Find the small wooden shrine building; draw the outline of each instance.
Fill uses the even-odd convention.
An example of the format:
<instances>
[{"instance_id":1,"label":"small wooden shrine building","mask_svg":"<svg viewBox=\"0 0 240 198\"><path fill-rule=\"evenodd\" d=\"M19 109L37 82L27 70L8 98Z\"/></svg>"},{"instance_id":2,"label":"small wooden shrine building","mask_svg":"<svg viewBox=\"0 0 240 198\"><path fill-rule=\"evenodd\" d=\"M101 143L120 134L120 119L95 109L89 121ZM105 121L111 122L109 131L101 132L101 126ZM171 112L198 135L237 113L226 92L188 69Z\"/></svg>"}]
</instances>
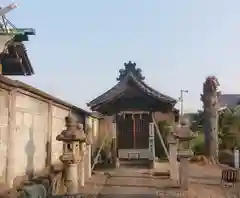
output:
<instances>
[{"instance_id":1,"label":"small wooden shrine building","mask_svg":"<svg viewBox=\"0 0 240 198\"><path fill-rule=\"evenodd\" d=\"M0 74L10 76L29 76L34 75L34 71L25 46L23 42L28 41L29 39L29 35L35 35L35 30L31 28L23 29L12 29L8 31L6 30L8 29L2 29L1 22L0 20Z\"/></svg>"},{"instance_id":2,"label":"small wooden shrine building","mask_svg":"<svg viewBox=\"0 0 240 198\"><path fill-rule=\"evenodd\" d=\"M171 97L158 92L146 84L140 68L136 68L136 63L128 62L130 63L125 63L125 69L118 70L120 74L117 79L118 83L116 85L106 92L90 102L88 104L92 111L96 111L104 115L109 118L110 116L113 124L113 128L116 139L116 147L117 151L116 154L120 160L123 159L153 159L154 151L153 152L154 142L154 132L151 134L152 115L154 115L157 121L166 119L174 122L179 112L174 107L177 102L177 100Z\"/></svg>"}]
</instances>

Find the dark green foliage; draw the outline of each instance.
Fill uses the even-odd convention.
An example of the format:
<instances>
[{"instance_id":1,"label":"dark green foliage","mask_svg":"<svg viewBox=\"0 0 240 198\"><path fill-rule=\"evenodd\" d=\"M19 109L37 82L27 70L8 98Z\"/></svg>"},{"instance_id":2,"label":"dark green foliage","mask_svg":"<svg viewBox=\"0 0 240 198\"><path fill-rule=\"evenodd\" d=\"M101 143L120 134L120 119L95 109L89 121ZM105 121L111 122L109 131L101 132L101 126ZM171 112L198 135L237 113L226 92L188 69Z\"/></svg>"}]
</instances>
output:
<instances>
[{"instance_id":1,"label":"dark green foliage","mask_svg":"<svg viewBox=\"0 0 240 198\"><path fill-rule=\"evenodd\" d=\"M159 129L162 136L164 142L167 148L168 148L168 146L167 139L170 131L169 128L170 124L166 121L159 121L158 124ZM161 159L166 159L166 155L164 151L163 147L159 138L158 134L155 131L155 153L156 157L157 157Z\"/></svg>"},{"instance_id":2,"label":"dark green foliage","mask_svg":"<svg viewBox=\"0 0 240 198\"><path fill-rule=\"evenodd\" d=\"M204 147L205 146L204 141L204 135L200 133L196 138L197 139L192 140L191 145L192 150L194 153L194 155L203 155L205 150Z\"/></svg>"},{"instance_id":3,"label":"dark green foliage","mask_svg":"<svg viewBox=\"0 0 240 198\"><path fill-rule=\"evenodd\" d=\"M219 130L219 146L220 151L219 155L223 150L226 151L230 151L234 149L234 148L239 149L240 149L240 110L239 106L236 107L231 109L227 108L228 109L222 110L219 114L218 124ZM192 141L192 150L193 150L195 154L200 155L204 153L204 146L205 148L203 131L204 117L204 112L199 110L196 114L191 114L191 119L193 123L191 127L193 131L198 131L199 135L196 139ZM220 158L224 158L224 156L227 156L221 154Z\"/></svg>"},{"instance_id":4,"label":"dark green foliage","mask_svg":"<svg viewBox=\"0 0 240 198\"><path fill-rule=\"evenodd\" d=\"M238 110L238 108L233 108L235 109L226 109L226 110L221 112L219 116L219 129L220 149L228 149L239 148L240 146L240 113Z\"/></svg>"},{"instance_id":5,"label":"dark green foliage","mask_svg":"<svg viewBox=\"0 0 240 198\"><path fill-rule=\"evenodd\" d=\"M232 109L227 109L220 112L219 115L218 123L219 131L219 149L227 149L240 148L240 114L239 107L236 107ZM204 116L204 112L199 110L197 113L192 115L191 117L193 122L192 127L193 131L197 131L200 135L199 136L194 142L192 145L192 149L193 149L195 153L202 153L204 150L204 136L200 134L203 132Z\"/></svg>"},{"instance_id":6,"label":"dark green foliage","mask_svg":"<svg viewBox=\"0 0 240 198\"><path fill-rule=\"evenodd\" d=\"M201 133L202 131L203 133L204 116L204 115L203 111L199 110L197 111L199 112L192 114L191 119L192 123L191 128L192 131L196 132L196 131Z\"/></svg>"}]
</instances>

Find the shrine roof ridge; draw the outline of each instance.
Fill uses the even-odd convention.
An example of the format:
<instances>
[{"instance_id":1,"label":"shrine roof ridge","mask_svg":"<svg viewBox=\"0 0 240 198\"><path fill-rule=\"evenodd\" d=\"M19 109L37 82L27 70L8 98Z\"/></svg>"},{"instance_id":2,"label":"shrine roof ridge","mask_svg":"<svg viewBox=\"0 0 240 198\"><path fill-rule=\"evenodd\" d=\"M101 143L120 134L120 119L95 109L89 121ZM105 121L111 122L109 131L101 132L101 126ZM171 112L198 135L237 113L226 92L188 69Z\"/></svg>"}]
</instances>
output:
<instances>
[{"instance_id":1,"label":"shrine roof ridge","mask_svg":"<svg viewBox=\"0 0 240 198\"><path fill-rule=\"evenodd\" d=\"M119 95L124 91L125 87L125 85L130 81L128 80L133 80L134 83L145 93L163 102L170 103L174 106L177 102L177 100L171 97L161 93L157 91L148 85L142 80L138 79L134 76L132 72L130 72L123 78L125 79L120 80L117 84L107 91L98 97L94 99L88 103L87 104L90 108L106 103L110 101L117 95Z\"/></svg>"}]
</instances>

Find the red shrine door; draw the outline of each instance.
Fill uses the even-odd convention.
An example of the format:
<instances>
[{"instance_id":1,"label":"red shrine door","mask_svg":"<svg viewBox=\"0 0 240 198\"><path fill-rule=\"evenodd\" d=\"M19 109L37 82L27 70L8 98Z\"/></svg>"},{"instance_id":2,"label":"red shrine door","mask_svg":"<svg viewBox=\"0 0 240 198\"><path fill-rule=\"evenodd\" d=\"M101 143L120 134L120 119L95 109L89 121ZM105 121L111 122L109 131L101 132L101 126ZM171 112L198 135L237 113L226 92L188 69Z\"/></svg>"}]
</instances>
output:
<instances>
[{"instance_id":1,"label":"red shrine door","mask_svg":"<svg viewBox=\"0 0 240 198\"><path fill-rule=\"evenodd\" d=\"M123 152L124 150L127 152L138 152L138 150L148 150L149 144L149 131L150 115L145 113L145 114L130 114L120 115L117 118L117 146L119 151ZM127 154L125 154L123 158L127 158L126 157ZM118 157L121 158L121 156Z\"/></svg>"}]
</instances>

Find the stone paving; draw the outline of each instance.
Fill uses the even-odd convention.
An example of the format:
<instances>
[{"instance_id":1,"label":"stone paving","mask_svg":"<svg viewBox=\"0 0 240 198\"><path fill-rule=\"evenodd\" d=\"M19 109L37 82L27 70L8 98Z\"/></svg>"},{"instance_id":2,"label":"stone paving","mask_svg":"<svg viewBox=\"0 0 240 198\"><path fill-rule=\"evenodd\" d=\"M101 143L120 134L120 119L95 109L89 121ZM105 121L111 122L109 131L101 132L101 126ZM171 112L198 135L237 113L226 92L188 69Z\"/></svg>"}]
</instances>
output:
<instances>
[{"instance_id":1,"label":"stone paving","mask_svg":"<svg viewBox=\"0 0 240 198\"><path fill-rule=\"evenodd\" d=\"M106 181L106 182L100 193L99 197L124 197L130 195L132 196L130 197L139 197L141 194L141 197L158 197L157 194L156 183L155 179L151 176L148 169L132 167L121 167L112 172Z\"/></svg>"},{"instance_id":2,"label":"stone paving","mask_svg":"<svg viewBox=\"0 0 240 198\"><path fill-rule=\"evenodd\" d=\"M82 194L94 195L96 198L96 194L97 196L101 191L103 187L106 183L107 180L109 176L99 172L99 173L92 175L91 179L85 182L85 186L81 188L80 189Z\"/></svg>"},{"instance_id":3,"label":"stone paving","mask_svg":"<svg viewBox=\"0 0 240 198\"><path fill-rule=\"evenodd\" d=\"M125 197L131 195L131 197L151 197L174 198L186 197L191 198L236 198L227 190L221 185L221 170L215 166L211 165L202 166L195 164L191 164L189 169L190 173L190 183L188 192L182 193L178 187L173 188L170 186L174 186L171 180L165 177L158 177L152 176L152 172L167 172L169 167L167 163L158 163L153 171L149 169L141 167L121 167L118 169L105 171L109 174L102 174L98 173L92 177L92 179L86 183L86 186L82 190L82 192L94 195L95 193L95 197Z\"/></svg>"}]
</instances>

